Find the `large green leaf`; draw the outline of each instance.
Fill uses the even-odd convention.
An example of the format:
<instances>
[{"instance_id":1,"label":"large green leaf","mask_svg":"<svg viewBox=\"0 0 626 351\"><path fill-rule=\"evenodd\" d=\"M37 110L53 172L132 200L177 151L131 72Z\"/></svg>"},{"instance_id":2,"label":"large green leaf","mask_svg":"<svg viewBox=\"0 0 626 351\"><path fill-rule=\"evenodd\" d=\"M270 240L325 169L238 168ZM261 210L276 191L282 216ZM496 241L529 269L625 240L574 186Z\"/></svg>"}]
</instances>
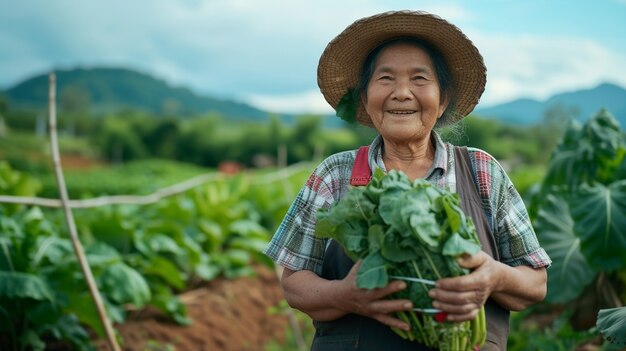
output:
<instances>
[{"instance_id":1,"label":"large green leaf","mask_svg":"<svg viewBox=\"0 0 626 351\"><path fill-rule=\"evenodd\" d=\"M76 315L80 322L88 326L100 337L104 337L105 331L101 321L92 296L87 292L81 289L81 291L76 290L67 292L67 306L65 306L65 310L68 314L72 313Z\"/></svg>"},{"instance_id":2,"label":"large green leaf","mask_svg":"<svg viewBox=\"0 0 626 351\"><path fill-rule=\"evenodd\" d=\"M381 256L380 252L376 252L370 254L363 259L361 266L358 271L356 281L357 287L367 289L381 288L387 285L389 279L387 273L385 259Z\"/></svg>"},{"instance_id":3,"label":"large green leaf","mask_svg":"<svg viewBox=\"0 0 626 351\"><path fill-rule=\"evenodd\" d=\"M147 303L151 298L151 292L145 279L137 271L123 263L119 262L107 267L103 272L99 278L103 291L114 301L121 304L126 303L131 303L138 307L140 307Z\"/></svg>"},{"instance_id":4,"label":"large green leaf","mask_svg":"<svg viewBox=\"0 0 626 351\"><path fill-rule=\"evenodd\" d=\"M606 341L613 345L621 347L626 347L626 307L620 307L622 308L603 309L599 311L597 321L597 328L603 336Z\"/></svg>"},{"instance_id":5,"label":"large green leaf","mask_svg":"<svg viewBox=\"0 0 626 351\"><path fill-rule=\"evenodd\" d=\"M563 198L553 195L548 195L544 202L540 207L537 218L534 223L537 234L543 248L547 251L553 262L548 271L548 289L546 301L556 303L565 303L578 297L585 287L593 280L595 273L589 266L585 258L580 251L580 245L581 241L574 232L574 222L571 216L568 204Z\"/></svg>"},{"instance_id":6,"label":"large green leaf","mask_svg":"<svg viewBox=\"0 0 626 351\"><path fill-rule=\"evenodd\" d=\"M0 271L0 297L5 297L10 299L27 298L38 300L53 300L53 295L47 283L39 276L32 274L17 272Z\"/></svg>"},{"instance_id":7,"label":"large green leaf","mask_svg":"<svg viewBox=\"0 0 626 351\"><path fill-rule=\"evenodd\" d=\"M626 223L626 180L622 180L607 186L597 184L590 186L584 185L572 199L571 208L572 216L575 222L575 231L581 239L581 248L590 265L598 270L611 271L619 268L626 267Z\"/></svg>"}]
</instances>

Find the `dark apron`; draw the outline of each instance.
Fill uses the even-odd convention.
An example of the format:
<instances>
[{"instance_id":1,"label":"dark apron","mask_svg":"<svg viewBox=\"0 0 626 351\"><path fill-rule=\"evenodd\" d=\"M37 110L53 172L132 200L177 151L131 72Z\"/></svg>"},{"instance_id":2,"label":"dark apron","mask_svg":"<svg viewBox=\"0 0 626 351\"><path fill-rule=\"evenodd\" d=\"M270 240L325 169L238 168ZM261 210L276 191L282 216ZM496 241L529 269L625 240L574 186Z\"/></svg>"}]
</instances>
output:
<instances>
[{"instance_id":1,"label":"dark apron","mask_svg":"<svg viewBox=\"0 0 626 351\"><path fill-rule=\"evenodd\" d=\"M406 351L431 350L421 344L403 339L392 331L391 328L373 319L355 314L349 314L336 320L328 322L313 321L316 331L311 350L316 351L330 351L353 350L368 351L381 350ZM499 261L499 255L496 244L483 209L482 203L475 182L468 153L466 147L454 147L456 169L457 192L461 200L461 206L465 213L471 216L474 222L483 251ZM485 305L488 335L487 341L481 350L506 350L506 346L509 327L509 311L501 307L493 299L488 299ZM355 263L345 253L341 245L332 239L325 253L321 277L330 280L336 280L343 279ZM366 185L371 177L367 156L368 148L363 146L356 155L351 181L351 185Z\"/></svg>"}]
</instances>

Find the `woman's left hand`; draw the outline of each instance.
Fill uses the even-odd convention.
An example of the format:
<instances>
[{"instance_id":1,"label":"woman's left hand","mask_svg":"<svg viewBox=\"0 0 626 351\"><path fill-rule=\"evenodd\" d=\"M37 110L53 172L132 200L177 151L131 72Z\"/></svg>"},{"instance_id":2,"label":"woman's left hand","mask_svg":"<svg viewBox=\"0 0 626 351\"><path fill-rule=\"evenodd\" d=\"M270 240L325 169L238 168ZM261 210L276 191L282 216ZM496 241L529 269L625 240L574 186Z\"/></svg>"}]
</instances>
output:
<instances>
[{"instance_id":1,"label":"woman's left hand","mask_svg":"<svg viewBox=\"0 0 626 351\"><path fill-rule=\"evenodd\" d=\"M472 256L466 255L458 259L459 265L473 271L469 274L457 277L441 279L437 281L436 286L429 291L429 295L433 300L433 307L440 309L447 313L447 320L459 322L473 319L478 313L481 306L483 306L493 291L497 288L500 278L500 274L499 263L486 253L482 251Z\"/></svg>"}]
</instances>

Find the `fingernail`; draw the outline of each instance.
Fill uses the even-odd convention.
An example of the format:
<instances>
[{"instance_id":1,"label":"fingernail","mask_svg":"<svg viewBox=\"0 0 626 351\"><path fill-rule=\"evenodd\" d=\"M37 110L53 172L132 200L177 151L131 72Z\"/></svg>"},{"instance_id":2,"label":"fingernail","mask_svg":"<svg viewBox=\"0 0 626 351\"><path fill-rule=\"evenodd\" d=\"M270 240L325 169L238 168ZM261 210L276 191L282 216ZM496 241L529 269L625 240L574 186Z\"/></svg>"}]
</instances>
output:
<instances>
[{"instance_id":1,"label":"fingernail","mask_svg":"<svg viewBox=\"0 0 626 351\"><path fill-rule=\"evenodd\" d=\"M407 302L404 304L404 308L408 309L412 308L412 304L411 302Z\"/></svg>"},{"instance_id":2,"label":"fingernail","mask_svg":"<svg viewBox=\"0 0 626 351\"><path fill-rule=\"evenodd\" d=\"M402 290L406 288L407 287L405 282L400 282L398 286L398 288Z\"/></svg>"}]
</instances>

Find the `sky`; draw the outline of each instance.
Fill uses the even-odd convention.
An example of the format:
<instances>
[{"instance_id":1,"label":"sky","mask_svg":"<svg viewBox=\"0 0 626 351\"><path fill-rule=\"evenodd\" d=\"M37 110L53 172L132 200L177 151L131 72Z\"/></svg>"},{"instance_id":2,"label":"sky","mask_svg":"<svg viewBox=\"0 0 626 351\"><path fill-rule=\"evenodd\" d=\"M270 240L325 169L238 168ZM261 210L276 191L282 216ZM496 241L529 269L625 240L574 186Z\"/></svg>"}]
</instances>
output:
<instances>
[{"instance_id":1,"label":"sky","mask_svg":"<svg viewBox=\"0 0 626 351\"><path fill-rule=\"evenodd\" d=\"M487 68L487 85L478 107L487 107L521 98L545 99L555 94L594 87L606 81L626 87L626 0L475 0L471 1L369 0L98 0L85 1L67 0L0 0L0 89L7 89L25 79L57 69L101 67L125 67L152 75L173 85L187 87L199 95L245 102L268 111L282 113L332 113L317 87L316 74L318 60L327 43L355 20L384 11L401 9L422 10L436 14L459 27L474 43L483 55Z\"/></svg>"}]
</instances>

